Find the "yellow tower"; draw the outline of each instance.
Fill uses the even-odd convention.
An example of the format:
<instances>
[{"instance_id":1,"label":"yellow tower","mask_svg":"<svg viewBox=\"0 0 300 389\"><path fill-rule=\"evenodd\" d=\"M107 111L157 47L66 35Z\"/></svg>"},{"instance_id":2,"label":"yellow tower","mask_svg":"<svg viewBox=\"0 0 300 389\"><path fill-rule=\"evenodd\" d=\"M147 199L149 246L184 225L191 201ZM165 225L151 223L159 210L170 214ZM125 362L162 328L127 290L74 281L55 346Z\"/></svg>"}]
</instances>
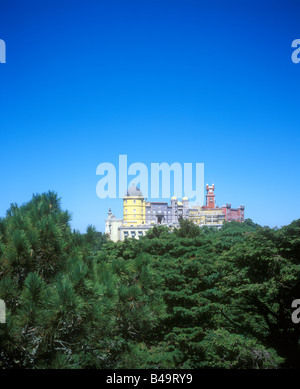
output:
<instances>
[{"instance_id":1,"label":"yellow tower","mask_svg":"<svg viewBox=\"0 0 300 389\"><path fill-rule=\"evenodd\" d=\"M145 224L145 201L142 193L138 187L137 188L134 183L131 187L129 187L123 199L123 226L136 226L140 225Z\"/></svg>"}]
</instances>

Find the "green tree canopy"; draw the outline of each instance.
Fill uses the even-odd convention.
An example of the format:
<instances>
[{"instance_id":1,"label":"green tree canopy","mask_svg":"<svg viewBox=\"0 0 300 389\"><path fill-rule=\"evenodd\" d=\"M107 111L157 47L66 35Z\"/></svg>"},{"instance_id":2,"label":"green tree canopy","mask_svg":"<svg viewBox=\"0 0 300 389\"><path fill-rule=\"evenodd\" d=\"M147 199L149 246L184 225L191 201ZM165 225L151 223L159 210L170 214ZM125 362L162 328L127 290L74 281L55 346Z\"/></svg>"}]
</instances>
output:
<instances>
[{"instance_id":1,"label":"green tree canopy","mask_svg":"<svg viewBox=\"0 0 300 389\"><path fill-rule=\"evenodd\" d=\"M179 228L172 230L163 226L156 226L148 231L145 237L114 243L90 224L84 233L70 229L70 213L61 209L61 201L55 192L34 195L31 201L20 206L12 204L5 217L0 220L0 298L5 301L7 308L7 322L0 325L0 368L221 368L232 369L300 367L300 350L299 346L300 326L291 321L291 302L300 297L300 259L299 219L281 228L262 227L248 219L243 223L225 222L221 229L206 227L201 228L186 220L181 220Z\"/></svg>"}]
</instances>

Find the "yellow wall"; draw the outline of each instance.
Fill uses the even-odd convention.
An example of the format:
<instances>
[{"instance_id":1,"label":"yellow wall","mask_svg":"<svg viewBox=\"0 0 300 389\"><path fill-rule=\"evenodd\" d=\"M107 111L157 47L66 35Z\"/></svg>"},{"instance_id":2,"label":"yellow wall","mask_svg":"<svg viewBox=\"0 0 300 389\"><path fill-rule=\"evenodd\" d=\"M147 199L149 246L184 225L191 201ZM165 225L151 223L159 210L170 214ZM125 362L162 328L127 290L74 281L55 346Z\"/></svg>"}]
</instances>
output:
<instances>
[{"instance_id":1,"label":"yellow wall","mask_svg":"<svg viewBox=\"0 0 300 389\"><path fill-rule=\"evenodd\" d=\"M134 225L140 225L144 224L145 220L145 202L143 198L139 197L128 196L123 198L123 225L127 226Z\"/></svg>"},{"instance_id":2,"label":"yellow wall","mask_svg":"<svg viewBox=\"0 0 300 389\"><path fill-rule=\"evenodd\" d=\"M223 215L222 209L207 209L195 208L190 211L189 219L195 222L199 225L204 225L202 224L211 225L223 223L223 218L220 218L220 215Z\"/></svg>"}]
</instances>

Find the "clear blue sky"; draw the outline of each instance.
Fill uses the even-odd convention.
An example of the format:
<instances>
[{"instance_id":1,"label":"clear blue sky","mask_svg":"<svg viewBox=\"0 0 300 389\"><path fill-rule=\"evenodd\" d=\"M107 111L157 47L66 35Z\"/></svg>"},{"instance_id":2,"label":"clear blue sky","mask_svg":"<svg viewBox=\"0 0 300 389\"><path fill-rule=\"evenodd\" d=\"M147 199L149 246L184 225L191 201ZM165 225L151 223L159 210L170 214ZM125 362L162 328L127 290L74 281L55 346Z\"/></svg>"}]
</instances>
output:
<instances>
[{"instance_id":1,"label":"clear blue sky","mask_svg":"<svg viewBox=\"0 0 300 389\"><path fill-rule=\"evenodd\" d=\"M118 217L122 215L122 200L100 199L96 196L96 166L102 162L117 163L119 154L127 154L129 164L138 161L148 165L152 162L203 162L205 166L205 183L214 181L218 206L230 201L233 207L244 203L246 216L263 225L282 226L300 217L299 149L300 65L291 61L291 42L300 37L300 1L201 1L183 0L27 1L1 0L0 15L0 39L5 40L7 48L7 64L0 64L0 175L0 216L4 216L11 203L29 201L33 193L55 190L62 198L62 205L72 213L72 227L84 232L88 224L92 224L102 231L109 206Z\"/></svg>"}]
</instances>

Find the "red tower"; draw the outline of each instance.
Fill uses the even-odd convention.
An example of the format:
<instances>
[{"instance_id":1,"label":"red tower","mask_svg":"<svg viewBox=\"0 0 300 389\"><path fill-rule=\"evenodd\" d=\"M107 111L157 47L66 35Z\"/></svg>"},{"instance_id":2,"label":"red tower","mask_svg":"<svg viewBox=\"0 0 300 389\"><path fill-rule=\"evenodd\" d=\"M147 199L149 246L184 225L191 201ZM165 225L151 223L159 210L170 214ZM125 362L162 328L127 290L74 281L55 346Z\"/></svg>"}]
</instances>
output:
<instances>
[{"instance_id":1,"label":"red tower","mask_svg":"<svg viewBox=\"0 0 300 389\"><path fill-rule=\"evenodd\" d=\"M214 184L210 186L207 183L206 188L207 192L206 197L206 208L215 208L215 196L214 191L215 187Z\"/></svg>"}]
</instances>

